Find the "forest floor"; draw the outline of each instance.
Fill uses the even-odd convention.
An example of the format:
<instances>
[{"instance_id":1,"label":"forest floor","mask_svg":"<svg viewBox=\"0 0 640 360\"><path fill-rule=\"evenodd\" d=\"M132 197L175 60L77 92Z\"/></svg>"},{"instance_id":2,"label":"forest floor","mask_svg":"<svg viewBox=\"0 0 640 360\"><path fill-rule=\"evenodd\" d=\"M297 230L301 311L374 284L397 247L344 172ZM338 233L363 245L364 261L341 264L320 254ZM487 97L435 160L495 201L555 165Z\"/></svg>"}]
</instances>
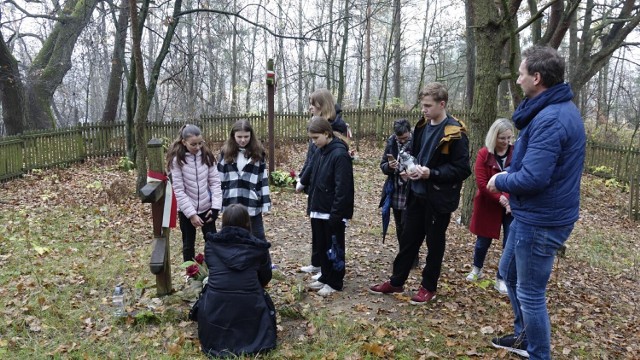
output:
<instances>
[{"instance_id":1,"label":"forest floor","mask_svg":"<svg viewBox=\"0 0 640 360\"><path fill-rule=\"evenodd\" d=\"M117 170L117 159L94 160L65 169L36 171L22 178L0 184L0 309L0 358L9 354L33 357L140 358L153 357L198 358L197 325L186 320L190 297L182 268L179 229L171 232L174 295L162 298L155 297L155 278L147 268L152 239L149 204L141 204L134 193L135 173ZM466 227L455 222L460 212L455 212L447 234L447 246L436 300L423 306L413 306L407 301L420 284L420 270L412 271L402 295L378 296L367 293L368 286L388 279L397 247L394 224L392 219L386 241L382 244L379 200L384 177L378 166L382 148L363 142L354 165L356 199L354 216L347 229L347 271L344 290L323 298L305 288L311 277L298 270L310 260L310 225L306 213L306 195L272 186L273 211L264 216L267 239L272 243L271 256L277 269L268 290L278 309L279 347L265 358L325 359L418 358L517 358L489 346L492 337L511 332L513 320L508 298L495 291L492 284L501 250L496 241L489 251L485 266L485 278L473 284L464 280L471 267L475 238ZM581 215L568 242L565 256L557 259L548 288L548 305L552 326L552 353L557 359L633 359L640 353L640 224L627 219L628 193L618 186L606 186L604 180L585 174L582 183ZM128 311L134 315L121 324L111 321L109 305L112 287L121 281L128 290ZM277 170L300 170L306 149L304 144L278 146ZM201 238L197 243L197 253L205 248ZM421 267L427 252L424 245L421 251Z\"/></svg>"}]
</instances>

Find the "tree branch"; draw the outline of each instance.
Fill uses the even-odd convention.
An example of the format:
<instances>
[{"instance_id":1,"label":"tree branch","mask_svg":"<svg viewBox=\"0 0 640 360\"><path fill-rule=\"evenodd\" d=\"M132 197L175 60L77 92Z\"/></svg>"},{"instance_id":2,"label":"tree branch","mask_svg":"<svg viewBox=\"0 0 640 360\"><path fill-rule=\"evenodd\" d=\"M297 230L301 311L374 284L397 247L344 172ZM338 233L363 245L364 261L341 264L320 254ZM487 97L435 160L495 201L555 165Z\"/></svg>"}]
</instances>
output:
<instances>
[{"instance_id":1,"label":"tree branch","mask_svg":"<svg viewBox=\"0 0 640 360\"><path fill-rule=\"evenodd\" d=\"M69 18L67 17L60 17L42 14L32 14L25 9L16 4L14 0L5 0L5 2L11 4L18 10L28 17L35 18L42 18L50 20L63 22Z\"/></svg>"},{"instance_id":2,"label":"tree branch","mask_svg":"<svg viewBox=\"0 0 640 360\"><path fill-rule=\"evenodd\" d=\"M519 33L528 27L534 22L538 19L543 16L544 11L551 6L556 2L561 0L555 0L545 5L543 8L539 9L537 13L526 22L522 25L516 29L515 34Z\"/></svg>"},{"instance_id":3,"label":"tree branch","mask_svg":"<svg viewBox=\"0 0 640 360\"><path fill-rule=\"evenodd\" d=\"M193 13L204 12L214 13L229 16L233 16L238 18L250 24L260 28L266 31L271 35L277 38L297 40L313 41L324 42L324 40L319 39L315 39L307 37L307 34L312 33L325 26L346 19L345 17L337 19L331 22L323 24L312 29L308 31L302 36L293 36L277 34L272 30L264 25L258 23L246 18L239 13L230 12L221 10L207 9L194 9L190 10L182 11L175 16L179 17Z\"/></svg>"}]
</instances>

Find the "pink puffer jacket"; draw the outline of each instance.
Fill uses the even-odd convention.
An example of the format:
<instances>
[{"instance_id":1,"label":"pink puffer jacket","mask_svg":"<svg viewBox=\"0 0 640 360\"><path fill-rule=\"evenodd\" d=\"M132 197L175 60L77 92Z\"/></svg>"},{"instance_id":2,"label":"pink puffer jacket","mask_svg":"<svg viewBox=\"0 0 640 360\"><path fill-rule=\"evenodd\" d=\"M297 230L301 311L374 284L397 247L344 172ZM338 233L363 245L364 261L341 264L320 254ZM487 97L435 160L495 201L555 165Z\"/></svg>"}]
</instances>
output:
<instances>
[{"instance_id":1,"label":"pink puffer jacket","mask_svg":"<svg viewBox=\"0 0 640 360\"><path fill-rule=\"evenodd\" d=\"M179 166L176 158L174 158L171 166L172 182L178 205L179 210L188 218L196 214L202 213L212 209L220 210L222 206L222 194L219 175L216 164L210 167L202 162L201 150L195 155L187 153L185 158L186 162L182 167Z\"/></svg>"}]
</instances>

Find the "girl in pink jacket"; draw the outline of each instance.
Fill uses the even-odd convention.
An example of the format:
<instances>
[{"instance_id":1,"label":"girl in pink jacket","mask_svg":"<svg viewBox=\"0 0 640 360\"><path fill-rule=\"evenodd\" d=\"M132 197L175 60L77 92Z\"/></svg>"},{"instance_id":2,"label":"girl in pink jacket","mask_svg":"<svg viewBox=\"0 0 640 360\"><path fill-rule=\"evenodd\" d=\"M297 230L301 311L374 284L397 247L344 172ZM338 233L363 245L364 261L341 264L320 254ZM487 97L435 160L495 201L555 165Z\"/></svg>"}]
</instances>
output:
<instances>
[{"instance_id":1,"label":"girl in pink jacket","mask_svg":"<svg viewBox=\"0 0 640 360\"><path fill-rule=\"evenodd\" d=\"M186 124L180 130L178 136L170 146L167 155L167 167L171 175L174 192L178 203L180 228L182 233L183 249L183 258L184 262L194 260L195 254L195 246L196 228L202 228L203 237L209 232L216 233L215 221L222 206L222 194L219 175L217 169L216 159L213 154L207 147L202 137L201 131L197 126Z\"/></svg>"}]
</instances>

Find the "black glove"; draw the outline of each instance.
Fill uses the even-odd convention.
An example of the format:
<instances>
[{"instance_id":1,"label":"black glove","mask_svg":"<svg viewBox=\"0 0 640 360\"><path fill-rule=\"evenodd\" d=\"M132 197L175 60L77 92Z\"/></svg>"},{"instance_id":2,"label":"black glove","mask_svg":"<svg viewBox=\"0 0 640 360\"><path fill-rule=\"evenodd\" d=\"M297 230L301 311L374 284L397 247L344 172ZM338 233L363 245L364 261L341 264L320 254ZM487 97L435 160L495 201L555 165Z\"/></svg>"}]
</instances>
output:
<instances>
[{"instance_id":1,"label":"black glove","mask_svg":"<svg viewBox=\"0 0 640 360\"><path fill-rule=\"evenodd\" d=\"M344 223L341 217L332 217L334 216L330 217L329 222L330 228L333 234L336 234L344 232Z\"/></svg>"}]
</instances>

